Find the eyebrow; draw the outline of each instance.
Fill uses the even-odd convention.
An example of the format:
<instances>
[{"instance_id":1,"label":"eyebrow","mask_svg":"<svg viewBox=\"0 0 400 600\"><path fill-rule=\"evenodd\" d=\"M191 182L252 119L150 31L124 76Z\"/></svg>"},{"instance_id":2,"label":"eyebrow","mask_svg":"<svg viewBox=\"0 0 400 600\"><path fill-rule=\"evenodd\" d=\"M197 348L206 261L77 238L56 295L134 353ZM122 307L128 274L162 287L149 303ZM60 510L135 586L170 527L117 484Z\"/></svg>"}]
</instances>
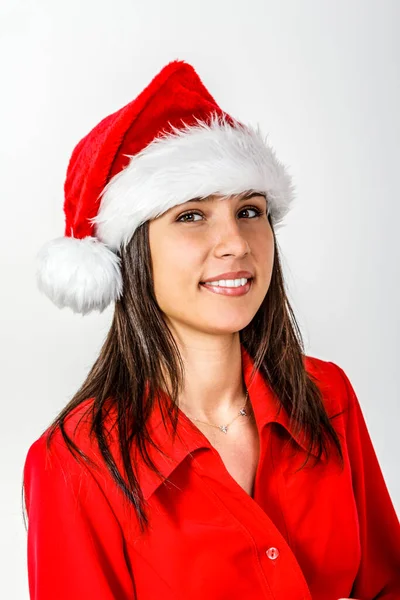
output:
<instances>
[{"instance_id":1,"label":"eyebrow","mask_svg":"<svg viewBox=\"0 0 400 600\"><path fill-rule=\"evenodd\" d=\"M267 201L266 193L262 192L251 191L244 194L240 197L239 201L249 200L251 198L257 196L263 196ZM193 202L205 202L209 200L210 196L206 197L198 197L191 199L187 201L188 203Z\"/></svg>"}]
</instances>

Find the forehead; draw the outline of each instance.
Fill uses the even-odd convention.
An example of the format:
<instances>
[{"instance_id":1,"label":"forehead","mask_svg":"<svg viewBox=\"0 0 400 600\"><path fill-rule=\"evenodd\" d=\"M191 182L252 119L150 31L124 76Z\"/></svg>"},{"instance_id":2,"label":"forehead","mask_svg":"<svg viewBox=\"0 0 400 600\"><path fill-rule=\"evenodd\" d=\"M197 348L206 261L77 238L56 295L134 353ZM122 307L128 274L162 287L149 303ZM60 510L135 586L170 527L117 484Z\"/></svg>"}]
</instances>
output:
<instances>
[{"instance_id":1,"label":"forehead","mask_svg":"<svg viewBox=\"0 0 400 600\"><path fill-rule=\"evenodd\" d=\"M236 198L240 201L243 200L247 200L253 197L262 196L266 199L266 195L265 192L261 192L252 190L246 191L239 194L228 194L224 195L220 194L212 194L206 197L197 197L189 200L188 202L203 202L212 201L216 199L223 199Z\"/></svg>"}]
</instances>

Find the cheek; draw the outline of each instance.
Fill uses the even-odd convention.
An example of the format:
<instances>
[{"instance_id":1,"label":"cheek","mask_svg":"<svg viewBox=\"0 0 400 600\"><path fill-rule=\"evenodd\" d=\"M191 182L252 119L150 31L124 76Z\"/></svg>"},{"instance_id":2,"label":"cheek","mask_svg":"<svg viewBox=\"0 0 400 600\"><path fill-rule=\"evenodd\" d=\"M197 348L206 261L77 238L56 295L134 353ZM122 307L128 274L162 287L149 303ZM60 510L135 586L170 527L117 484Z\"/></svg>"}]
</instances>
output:
<instances>
[{"instance_id":1,"label":"cheek","mask_svg":"<svg viewBox=\"0 0 400 600\"><path fill-rule=\"evenodd\" d=\"M263 279L265 278L269 280L272 273L274 258L274 239L270 227L266 236L264 231L263 235L255 236L251 245L253 256L255 257L258 268Z\"/></svg>"},{"instance_id":2,"label":"cheek","mask_svg":"<svg viewBox=\"0 0 400 600\"><path fill-rule=\"evenodd\" d=\"M154 287L157 300L160 304L169 304L175 301L176 297L182 297L182 293L187 294L191 286L196 291L196 282L202 273L200 272L201 262L200 253L197 247L186 240L183 241L166 237L158 238L154 235L154 243L151 244L151 251L153 270Z\"/></svg>"}]
</instances>

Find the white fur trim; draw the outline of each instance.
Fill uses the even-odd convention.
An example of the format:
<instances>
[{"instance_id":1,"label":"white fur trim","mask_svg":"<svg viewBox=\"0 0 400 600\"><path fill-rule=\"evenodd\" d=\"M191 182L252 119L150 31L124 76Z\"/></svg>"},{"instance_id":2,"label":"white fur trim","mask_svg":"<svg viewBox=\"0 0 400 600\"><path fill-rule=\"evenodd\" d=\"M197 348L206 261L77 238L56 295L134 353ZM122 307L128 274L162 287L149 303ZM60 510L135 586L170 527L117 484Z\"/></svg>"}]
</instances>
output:
<instances>
[{"instance_id":1,"label":"white fur trim","mask_svg":"<svg viewBox=\"0 0 400 600\"><path fill-rule=\"evenodd\" d=\"M55 305L61 308L68 306L76 313L86 314L94 310L103 311L110 303L120 297L122 293L122 278L120 270L120 258L96 238L88 237L80 239L69 237L60 237L46 243L39 251L37 255L37 267L36 276L39 289L49 297Z\"/></svg>"},{"instance_id":2,"label":"white fur trim","mask_svg":"<svg viewBox=\"0 0 400 600\"><path fill-rule=\"evenodd\" d=\"M277 159L275 153L263 138L260 130L237 123L232 127L226 120L214 114L209 125L197 119L197 125L173 129L173 133L164 134L154 140L139 153L131 157L129 164L111 179L102 192L99 213L90 221L95 223L96 237L117 251L122 245L127 245L137 227L147 220L157 217L166 211L195 197L204 197L214 194L229 195L251 190L267 193L273 225L277 228L288 211L294 195L293 184L285 166Z\"/></svg>"}]
</instances>

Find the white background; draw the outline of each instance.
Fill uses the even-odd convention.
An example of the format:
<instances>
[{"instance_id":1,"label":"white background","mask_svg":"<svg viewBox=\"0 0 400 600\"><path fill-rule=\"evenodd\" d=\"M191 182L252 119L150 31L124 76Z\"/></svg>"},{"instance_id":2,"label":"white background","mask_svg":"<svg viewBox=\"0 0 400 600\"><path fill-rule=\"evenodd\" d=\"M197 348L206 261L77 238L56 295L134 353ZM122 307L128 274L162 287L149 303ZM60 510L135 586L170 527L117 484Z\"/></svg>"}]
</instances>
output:
<instances>
[{"instance_id":1,"label":"white background","mask_svg":"<svg viewBox=\"0 0 400 600\"><path fill-rule=\"evenodd\" d=\"M177 58L191 63L219 104L228 112L244 122L260 124L280 158L290 169L297 189L295 205L278 235L291 299L304 336L307 354L336 362L346 371L357 393L396 510L400 513L399 374L399 206L400 66L398 29L400 4L394 0L218 1L114 0L24 1L2 0L0 19L1 94L0 99L2 228L0 257L2 278L1 305L1 514L0 598L27 600L26 541L21 502L22 469L28 448L80 386L97 355L110 324L112 309L83 317L58 308L36 290L34 274L35 253L44 242L64 234L63 185L67 163L74 146L99 120L135 98L166 63Z\"/></svg>"}]
</instances>

